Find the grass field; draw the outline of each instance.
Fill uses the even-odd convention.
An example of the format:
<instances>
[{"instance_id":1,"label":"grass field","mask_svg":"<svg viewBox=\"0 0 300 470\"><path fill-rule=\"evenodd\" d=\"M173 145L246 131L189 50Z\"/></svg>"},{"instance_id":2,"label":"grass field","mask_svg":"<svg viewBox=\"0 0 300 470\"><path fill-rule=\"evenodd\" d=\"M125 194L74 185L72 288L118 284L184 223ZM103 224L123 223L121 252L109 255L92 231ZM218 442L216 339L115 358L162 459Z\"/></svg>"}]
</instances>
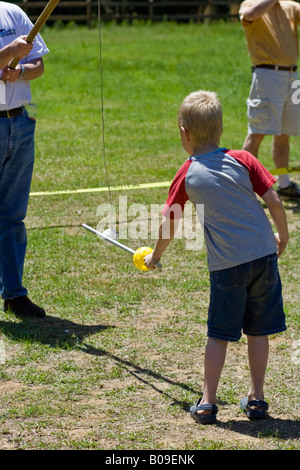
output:
<instances>
[{"instance_id":1,"label":"grass field","mask_svg":"<svg viewBox=\"0 0 300 470\"><path fill-rule=\"evenodd\" d=\"M199 251L185 249L185 240L175 240L165 254L162 272L144 273L136 270L129 254L102 241L81 227L81 222L96 227L99 221L98 207L111 201L117 209L121 197L127 197L127 205L140 204L150 212L151 204L164 204L168 187L119 191L37 195L31 194L27 218L28 244L24 281L31 298L45 307L48 316L42 320L19 320L10 314L0 313L0 449L73 450L111 449L226 450L299 450L299 253L300 205L285 202L290 229L290 244L280 263L288 331L270 339L270 357L266 380L266 398L270 405L270 417L264 422L251 422L239 411L239 401L248 391L247 345L244 337L236 344L230 345L218 395L218 424L208 427L196 425L189 416L189 407L201 394L209 287L205 247ZM246 134L246 101L251 78L250 65L242 29L239 23L180 25L162 23L156 25L104 26L101 35L103 75L104 135L102 131L99 31L76 27L44 29L43 36L51 52L45 59L45 75L33 84L33 100L38 106L36 137L36 161L31 193L105 187L108 180L110 187L170 181L186 156L181 148L176 122L178 106L189 92L202 88L217 91L224 107L224 133L221 145L231 148L241 148ZM269 169L273 168L270 138L265 138L259 158ZM294 138L291 145L291 165L300 163L299 139ZM123 241L134 249L146 244L152 246L155 240L147 238ZM300 183L299 173L292 178ZM123 221L118 219L119 230Z\"/></svg>"}]
</instances>

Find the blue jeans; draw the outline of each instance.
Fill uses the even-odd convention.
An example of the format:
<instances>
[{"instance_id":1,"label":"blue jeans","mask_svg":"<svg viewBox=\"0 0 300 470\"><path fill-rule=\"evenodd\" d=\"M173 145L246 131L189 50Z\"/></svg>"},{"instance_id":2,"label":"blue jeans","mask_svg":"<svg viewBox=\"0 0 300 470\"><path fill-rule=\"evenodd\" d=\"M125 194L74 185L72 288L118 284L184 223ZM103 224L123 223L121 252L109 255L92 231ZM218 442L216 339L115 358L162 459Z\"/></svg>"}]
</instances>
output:
<instances>
[{"instance_id":1,"label":"blue jeans","mask_svg":"<svg viewBox=\"0 0 300 470\"><path fill-rule=\"evenodd\" d=\"M283 306L281 282L277 262L277 253L272 254L232 268L216 271L210 273L211 290L210 303L208 315L208 336L227 341L239 341L242 331L247 335L257 336L264 335L269 335L281 332L286 329Z\"/></svg>"},{"instance_id":2,"label":"blue jeans","mask_svg":"<svg viewBox=\"0 0 300 470\"><path fill-rule=\"evenodd\" d=\"M29 118L25 108L22 114L12 118L0 117L0 291L3 299L10 299L27 294L27 289L22 286L23 269L27 243L27 237L25 225L23 221L26 215L34 162L34 141L35 121Z\"/></svg>"}]
</instances>

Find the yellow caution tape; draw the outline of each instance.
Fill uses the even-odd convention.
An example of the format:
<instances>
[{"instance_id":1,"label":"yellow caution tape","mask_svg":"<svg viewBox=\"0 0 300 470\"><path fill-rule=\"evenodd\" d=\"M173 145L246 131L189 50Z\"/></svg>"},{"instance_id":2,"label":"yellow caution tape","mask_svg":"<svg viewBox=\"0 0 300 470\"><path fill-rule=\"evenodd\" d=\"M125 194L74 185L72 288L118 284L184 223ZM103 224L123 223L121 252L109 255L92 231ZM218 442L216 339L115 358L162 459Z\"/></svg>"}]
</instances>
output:
<instances>
[{"instance_id":1,"label":"yellow caution tape","mask_svg":"<svg viewBox=\"0 0 300 470\"><path fill-rule=\"evenodd\" d=\"M271 174L274 175L280 175L287 174L295 172L300 172L300 166L292 166L294 167L283 168L279 168L271 170L270 171Z\"/></svg>"},{"instance_id":2,"label":"yellow caution tape","mask_svg":"<svg viewBox=\"0 0 300 470\"><path fill-rule=\"evenodd\" d=\"M32 192L31 191L30 196L37 196L60 195L88 193L96 192L117 191L130 190L155 188L164 187L169 187L172 182L166 181L163 182L149 183L134 185L124 185L111 187L87 188L83 189L65 190L50 191ZM296 172L300 172L300 166L292 166L294 167L272 169L270 172L273 175L280 175L292 173Z\"/></svg>"},{"instance_id":3,"label":"yellow caution tape","mask_svg":"<svg viewBox=\"0 0 300 470\"><path fill-rule=\"evenodd\" d=\"M151 188L166 187L170 186L171 182L159 182L155 183L149 183L134 185L128 185L116 186L108 188L108 187L91 188L72 190L61 190L53 191L35 192L31 192L29 196L41 196L56 195L73 194L88 193L95 192L118 191L126 190L143 189Z\"/></svg>"}]
</instances>

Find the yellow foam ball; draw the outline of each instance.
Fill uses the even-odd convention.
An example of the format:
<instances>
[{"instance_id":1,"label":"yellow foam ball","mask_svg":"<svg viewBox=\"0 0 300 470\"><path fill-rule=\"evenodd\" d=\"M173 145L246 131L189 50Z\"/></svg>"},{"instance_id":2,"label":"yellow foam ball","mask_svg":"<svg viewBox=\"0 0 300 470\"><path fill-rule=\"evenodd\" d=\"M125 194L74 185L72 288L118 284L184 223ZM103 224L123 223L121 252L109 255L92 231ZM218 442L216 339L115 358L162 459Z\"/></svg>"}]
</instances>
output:
<instances>
[{"instance_id":1,"label":"yellow foam ball","mask_svg":"<svg viewBox=\"0 0 300 470\"><path fill-rule=\"evenodd\" d=\"M133 255L133 261L135 266L140 270L145 271L149 271L149 270L144 263L144 258L145 256L153 251L153 249L149 247L142 247L138 249L137 249Z\"/></svg>"}]
</instances>

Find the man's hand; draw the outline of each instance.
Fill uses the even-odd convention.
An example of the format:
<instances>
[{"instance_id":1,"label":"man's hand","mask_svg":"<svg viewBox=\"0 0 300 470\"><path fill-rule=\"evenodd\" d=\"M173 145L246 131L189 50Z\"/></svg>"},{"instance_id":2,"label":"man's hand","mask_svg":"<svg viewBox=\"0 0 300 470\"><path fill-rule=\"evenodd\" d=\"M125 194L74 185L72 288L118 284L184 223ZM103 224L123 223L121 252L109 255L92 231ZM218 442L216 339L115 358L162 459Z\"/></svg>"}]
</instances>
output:
<instances>
[{"instance_id":1,"label":"man's hand","mask_svg":"<svg viewBox=\"0 0 300 470\"><path fill-rule=\"evenodd\" d=\"M2 71L2 75L1 79L7 82L13 83L14 82L19 78L21 72L21 68L20 65L17 65L15 69L12 69L8 67L5 67Z\"/></svg>"},{"instance_id":2,"label":"man's hand","mask_svg":"<svg viewBox=\"0 0 300 470\"><path fill-rule=\"evenodd\" d=\"M7 81L15 81L19 77L20 73L20 66L16 67L16 69L10 69L12 72L8 74L9 65L13 59L17 59L21 60L25 57L31 52L33 45L32 43L26 43L26 36L20 36L13 41L9 44L0 50L0 70L6 70L6 72L2 75L1 79ZM13 70L18 70L14 73Z\"/></svg>"},{"instance_id":3,"label":"man's hand","mask_svg":"<svg viewBox=\"0 0 300 470\"><path fill-rule=\"evenodd\" d=\"M16 58L21 59L25 57L31 52L34 43L30 43L26 42L26 36L20 36L13 41L8 45L10 54L13 58Z\"/></svg>"},{"instance_id":4,"label":"man's hand","mask_svg":"<svg viewBox=\"0 0 300 470\"><path fill-rule=\"evenodd\" d=\"M250 22L251 22L259 18L276 4L277 4L279 0L258 0L257 3L253 4L254 5L249 6L242 10L243 14L243 21Z\"/></svg>"}]
</instances>

